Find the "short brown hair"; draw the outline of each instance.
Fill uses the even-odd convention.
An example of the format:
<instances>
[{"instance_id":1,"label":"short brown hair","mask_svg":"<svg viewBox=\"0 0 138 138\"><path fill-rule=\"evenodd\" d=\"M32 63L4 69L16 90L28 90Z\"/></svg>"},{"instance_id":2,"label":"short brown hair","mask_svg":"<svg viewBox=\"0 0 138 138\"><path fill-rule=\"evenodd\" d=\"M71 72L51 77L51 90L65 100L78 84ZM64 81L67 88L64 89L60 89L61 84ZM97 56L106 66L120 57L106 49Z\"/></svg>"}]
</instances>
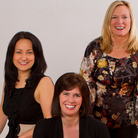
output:
<instances>
[{"instance_id":1,"label":"short brown hair","mask_svg":"<svg viewBox=\"0 0 138 138\"><path fill-rule=\"evenodd\" d=\"M52 108L51 112L52 116L61 116L61 110L59 102L59 97L60 93L64 90L67 90L68 91L73 89L77 87L78 87L81 93L83 101L82 100L82 104L80 110L81 110L80 112L80 116L88 116L90 113L91 109L90 98L90 94L89 89L86 82L82 76L78 74L74 73L66 73L64 74L60 77L59 78L56 82L55 85L54 95L52 104Z\"/></svg>"}]
</instances>

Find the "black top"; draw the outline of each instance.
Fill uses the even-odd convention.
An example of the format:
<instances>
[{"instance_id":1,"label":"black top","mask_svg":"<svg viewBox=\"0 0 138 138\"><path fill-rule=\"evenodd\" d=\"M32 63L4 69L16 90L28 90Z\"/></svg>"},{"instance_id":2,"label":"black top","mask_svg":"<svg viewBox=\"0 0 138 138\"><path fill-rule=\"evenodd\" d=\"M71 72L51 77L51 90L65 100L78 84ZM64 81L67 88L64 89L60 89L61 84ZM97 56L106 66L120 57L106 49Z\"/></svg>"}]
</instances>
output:
<instances>
[{"instance_id":1,"label":"black top","mask_svg":"<svg viewBox=\"0 0 138 138\"><path fill-rule=\"evenodd\" d=\"M12 138L18 134L17 130L18 128L18 124L36 124L38 120L43 119L43 116L41 108L39 103L36 102L34 98L34 93L36 88L42 77L44 77L44 75L41 75L35 84L36 85L32 88L27 88L25 85L25 88L15 88L10 97L9 96L5 94L4 98L3 107L4 114L8 116L9 122L8 124L10 128L9 135L8 133L7 138Z\"/></svg>"},{"instance_id":2,"label":"black top","mask_svg":"<svg viewBox=\"0 0 138 138\"><path fill-rule=\"evenodd\" d=\"M60 117L55 117L57 118L44 119L39 121L36 125L36 126L34 130L33 138L63 138L63 134L62 121ZM107 129L105 125L99 121L89 116L90 117L84 118L80 117L79 130L79 138L108 138L110 137Z\"/></svg>"},{"instance_id":3,"label":"black top","mask_svg":"<svg viewBox=\"0 0 138 138\"><path fill-rule=\"evenodd\" d=\"M92 101L94 105L93 114L95 118L101 121L107 125L107 127L113 128L117 128L125 126L129 126L133 125L137 122L138 118L136 110L136 99L138 92L138 52L134 53L131 54L125 57L119 59L117 58L111 57L101 51L100 46L99 39L97 39L93 41L87 46L85 53L81 66L80 73L85 79L86 80L91 92L91 101Z\"/></svg>"}]
</instances>

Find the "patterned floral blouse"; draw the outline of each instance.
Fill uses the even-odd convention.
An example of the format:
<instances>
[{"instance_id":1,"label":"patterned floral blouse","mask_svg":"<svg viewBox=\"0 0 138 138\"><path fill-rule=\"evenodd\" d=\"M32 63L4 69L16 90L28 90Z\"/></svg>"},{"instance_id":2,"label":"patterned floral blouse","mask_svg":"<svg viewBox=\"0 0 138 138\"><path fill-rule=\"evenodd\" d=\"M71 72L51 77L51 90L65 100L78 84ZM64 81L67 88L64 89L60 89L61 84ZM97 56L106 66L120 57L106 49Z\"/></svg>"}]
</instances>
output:
<instances>
[{"instance_id":1,"label":"patterned floral blouse","mask_svg":"<svg viewBox=\"0 0 138 138\"><path fill-rule=\"evenodd\" d=\"M100 50L100 46L99 39L96 39L90 43L86 49L84 57L81 66L80 70L80 74L83 76L87 83L89 87L91 95L91 99L93 107L93 114L95 118L103 122L108 126L106 127L114 128L118 128L121 126L127 126L137 124L137 119L136 121L137 116L136 107L137 87L138 65L138 52L125 57L120 59L115 58L111 57L104 53Z\"/></svg>"}]
</instances>

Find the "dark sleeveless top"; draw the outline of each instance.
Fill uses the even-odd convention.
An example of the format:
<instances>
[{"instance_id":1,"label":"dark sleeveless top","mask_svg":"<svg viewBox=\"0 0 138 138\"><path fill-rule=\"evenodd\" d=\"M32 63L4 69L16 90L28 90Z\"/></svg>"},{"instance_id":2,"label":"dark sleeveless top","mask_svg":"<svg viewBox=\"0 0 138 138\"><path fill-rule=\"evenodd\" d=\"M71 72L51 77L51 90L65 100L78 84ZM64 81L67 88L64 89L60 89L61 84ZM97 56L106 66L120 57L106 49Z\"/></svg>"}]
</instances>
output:
<instances>
[{"instance_id":1,"label":"dark sleeveless top","mask_svg":"<svg viewBox=\"0 0 138 138\"><path fill-rule=\"evenodd\" d=\"M7 115L9 120L8 124L9 128L9 132L6 138L16 138L19 130L18 129L18 124L36 124L38 120L42 119L43 117L42 111L39 103L36 102L34 98L34 93L36 88L42 77L45 77L42 74L36 82L34 87L32 88L27 88L26 86L23 88L14 88L14 91L13 91L11 96L9 98L9 96L5 94L4 99L3 106L3 110L5 114L6 115Z\"/></svg>"}]
</instances>

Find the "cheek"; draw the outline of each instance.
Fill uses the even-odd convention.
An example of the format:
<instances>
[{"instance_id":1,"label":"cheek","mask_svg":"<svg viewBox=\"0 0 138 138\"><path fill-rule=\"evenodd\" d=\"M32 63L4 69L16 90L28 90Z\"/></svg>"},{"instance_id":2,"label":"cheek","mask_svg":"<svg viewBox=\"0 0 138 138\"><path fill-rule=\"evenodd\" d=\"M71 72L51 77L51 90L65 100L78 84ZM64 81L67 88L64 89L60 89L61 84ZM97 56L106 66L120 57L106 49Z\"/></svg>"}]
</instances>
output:
<instances>
[{"instance_id":1,"label":"cheek","mask_svg":"<svg viewBox=\"0 0 138 138\"><path fill-rule=\"evenodd\" d=\"M81 107L82 104L82 98L78 100L78 103Z\"/></svg>"},{"instance_id":2,"label":"cheek","mask_svg":"<svg viewBox=\"0 0 138 138\"><path fill-rule=\"evenodd\" d=\"M30 56L29 59L33 61L35 61L35 56Z\"/></svg>"},{"instance_id":3,"label":"cheek","mask_svg":"<svg viewBox=\"0 0 138 138\"><path fill-rule=\"evenodd\" d=\"M131 26L131 22L129 21L127 23L130 30Z\"/></svg>"},{"instance_id":4,"label":"cheek","mask_svg":"<svg viewBox=\"0 0 138 138\"><path fill-rule=\"evenodd\" d=\"M114 28L114 23L115 22L111 21L110 26L110 27L111 32Z\"/></svg>"},{"instance_id":5,"label":"cheek","mask_svg":"<svg viewBox=\"0 0 138 138\"><path fill-rule=\"evenodd\" d=\"M12 60L15 65L15 62L20 58L18 56L14 55L13 54L13 59Z\"/></svg>"},{"instance_id":6,"label":"cheek","mask_svg":"<svg viewBox=\"0 0 138 138\"><path fill-rule=\"evenodd\" d=\"M59 101L60 105L63 103L64 99L62 95L59 96Z\"/></svg>"}]
</instances>

